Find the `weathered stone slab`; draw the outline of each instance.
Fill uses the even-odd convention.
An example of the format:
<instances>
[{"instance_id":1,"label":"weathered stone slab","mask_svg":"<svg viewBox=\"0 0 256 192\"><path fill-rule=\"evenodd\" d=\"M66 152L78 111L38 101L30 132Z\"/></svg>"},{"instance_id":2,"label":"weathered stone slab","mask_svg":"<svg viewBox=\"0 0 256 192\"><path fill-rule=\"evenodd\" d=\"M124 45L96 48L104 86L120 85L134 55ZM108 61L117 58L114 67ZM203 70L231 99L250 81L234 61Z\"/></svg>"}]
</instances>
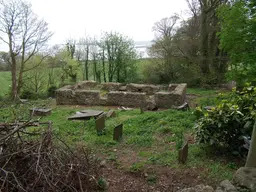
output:
<instances>
[{"instance_id":1,"label":"weathered stone slab","mask_svg":"<svg viewBox=\"0 0 256 192\"><path fill-rule=\"evenodd\" d=\"M110 110L110 112L109 110L106 116L109 118L116 117L116 112L114 110Z\"/></svg>"},{"instance_id":2,"label":"weathered stone slab","mask_svg":"<svg viewBox=\"0 0 256 192\"><path fill-rule=\"evenodd\" d=\"M189 106L187 102L184 103L176 108L179 110L184 110L182 111L186 110L189 110Z\"/></svg>"},{"instance_id":3,"label":"weathered stone slab","mask_svg":"<svg viewBox=\"0 0 256 192\"><path fill-rule=\"evenodd\" d=\"M47 108L34 108L30 109L30 116L47 116L51 114L51 110L53 109Z\"/></svg>"},{"instance_id":4,"label":"weathered stone slab","mask_svg":"<svg viewBox=\"0 0 256 192\"><path fill-rule=\"evenodd\" d=\"M178 155L178 159L179 163L183 163L183 165L186 161L188 156L188 142L186 142L180 150L179 148Z\"/></svg>"},{"instance_id":5,"label":"weathered stone slab","mask_svg":"<svg viewBox=\"0 0 256 192\"><path fill-rule=\"evenodd\" d=\"M123 132L123 124L121 124L119 125L114 128L113 139L114 140L118 141L122 138Z\"/></svg>"},{"instance_id":6,"label":"weathered stone slab","mask_svg":"<svg viewBox=\"0 0 256 192\"><path fill-rule=\"evenodd\" d=\"M68 117L68 120L88 120L93 117L93 118L97 118L100 115L104 113L103 111L89 110L84 110L82 111L81 111L70 117Z\"/></svg>"},{"instance_id":7,"label":"weathered stone slab","mask_svg":"<svg viewBox=\"0 0 256 192\"><path fill-rule=\"evenodd\" d=\"M95 123L96 130L98 134L102 134L103 131L105 127L105 114L100 115L96 120Z\"/></svg>"},{"instance_id":8,"label":"weathered stone slab","mask_svg":"<svg viewBox=\"0 0 256 192\"><path fill-rule=\"evenodd\" d=\"M255 190L256 192L256 168L254 167L242 167L238 169L233 178L233 181L240 186L246 187L247 188L254 192Z\"/></svg>"}]
</instances>

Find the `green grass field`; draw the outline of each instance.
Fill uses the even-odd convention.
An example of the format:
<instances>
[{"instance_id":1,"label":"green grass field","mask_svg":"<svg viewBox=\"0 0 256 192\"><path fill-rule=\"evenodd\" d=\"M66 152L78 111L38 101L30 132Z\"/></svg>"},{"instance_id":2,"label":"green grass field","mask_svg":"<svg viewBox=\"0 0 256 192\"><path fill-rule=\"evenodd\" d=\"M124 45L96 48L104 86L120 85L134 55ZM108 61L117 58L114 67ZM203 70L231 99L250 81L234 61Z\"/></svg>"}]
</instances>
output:
<instances>
[{"instance_id":1,"label":"green grass field","mask_svg":"<svg viewBox=\"0 0 256 192\"><path fill-rule=\"evenodd\" d=\"M0 72L0 97L3 97L8 94L9 91L11 86L11 73L7 71L5 72Z\"/></svg>"},{"instance_id":2,"label":"green grass field","mask_svg":"<svg viewBox=\"0 0 256 192\"><path fill-rule=\"evenodd\" d=\"M37 107L42 106L48 106L53 108L52 114L47 117L43 117L40 121L44 122L49 120L53 122L53 129L55 134L71 146L79 143L83 143L94 151L95 154L100 154L100 158L106 159L110 163L114 163L117 169L127 172L136 172L140 173L146 170L150 167L167 167L171 169L183 171L188 171L192 169L200 169L200 175L214 182L218 182L225 179L231 179L234 172L238 167L235 161L227 160L226 157L216 157L212 153L208 153L206 149L195 143L192 138L189 148L188 162L184 165L178 163L177 158L177 151L176 144L184 135L187 139L192 137L193 132L192 128L195 122L195 117L191 111L182 111L170 110L155 112L146 112L141 114L140 110L136 109L128 111L124 111L116 110L117 114L115 118L106 119L106 127L102 135L97 135L95 127L95 122L93 118L85 123L80 121L68 121L67 117L85 108L81 106L56 106L49 103L53 100L46 101L37 101L27 105L16 105L11 109L7 106L0 109L0 122L13 121L17 116L24 120L29 118L29 108L33 105ZM113 128L121 122L124 126L124 132L121 142L113 141ZM95 107L91 109L98 109L108 111L108 107ZM133 159L127 158L132 155Z\"/></svg>"}]
</instances>

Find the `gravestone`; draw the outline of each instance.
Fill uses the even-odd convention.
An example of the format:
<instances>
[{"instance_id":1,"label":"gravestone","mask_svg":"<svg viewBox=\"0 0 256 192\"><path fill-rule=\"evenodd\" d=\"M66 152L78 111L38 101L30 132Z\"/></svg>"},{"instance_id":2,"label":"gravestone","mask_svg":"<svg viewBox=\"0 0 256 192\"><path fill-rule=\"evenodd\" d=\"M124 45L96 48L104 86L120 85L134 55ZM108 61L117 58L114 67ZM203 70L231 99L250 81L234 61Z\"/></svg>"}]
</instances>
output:
<instances>
[{"instance_id":1,"label":"gravestone","mask_svg":"<svg viewBox=\"0 0 256 192\"><path fill-rule=\"evenodd\" d=\"M116 117L116 112L114 110L110 110L110 112L109 110L106 116L109 117L107 118Z\"/></svg>"},{"instance_id":2,"label":"gravestone","mask_svg":"<svg viewBox=\"0 0 256 192\"><path fill-rule=\"evenodd\" d=\"M76 114L69 117L68 116L68 120L88 120L93 117L93 118L97 119L96 118L105 112L102 111L90 110L82 110L84 111L76 112Z\"/></svg>"},{"instance_id":3,"label":"gravestone","mask_svg":"<svg viewBox=\"0 0 256 192\"><path fill-rule=\"evenodd\" d=\"M100 135L101 135L105 127L105 114L103 114L99 116L96 120L95 124L96 130L99 136Z\"/></svg>"},{"instance_id":4,"label":"gravestone","mask_svg":"<svg viewBox=\"0 0 256 192\"><path fill-rule=\"evenodd\" d=\"M114 128L113 140L119 141L122 137L123 131L123 124L121 124L117 126Z\"/></svg>"},{"instance_id":5,"label":"gravestone","mask_svg":"<svg viewBox=\"0 0 256 192\"><path fill-rule=\"evenodd\" d=\"M186 162L188 154L188 142L186 142L181 149L178 150L178 159L179 163L183 163L184 164Z\"/></svg>"},{"instance_id":6,"label":"gravestone","mask_svg":"<svg viewBox=\"0 0 256 192\"><path fill-rule=\"evenodd\" d=\"M51 114L51 110L53 109L48 108L50 109L44 108L34 108L30 109L30 116L47 116Z\"/></svg>"},{"instance_id":7,"label":"gravestone","mask_svg":"<svg viewBox=\"0 0 256 192\"><path fill-rule=\"evenodd\" d=\"M179 110L189 110L189 106L187 102L184 103L176 108Z\"/></svg>"}]
</instances>

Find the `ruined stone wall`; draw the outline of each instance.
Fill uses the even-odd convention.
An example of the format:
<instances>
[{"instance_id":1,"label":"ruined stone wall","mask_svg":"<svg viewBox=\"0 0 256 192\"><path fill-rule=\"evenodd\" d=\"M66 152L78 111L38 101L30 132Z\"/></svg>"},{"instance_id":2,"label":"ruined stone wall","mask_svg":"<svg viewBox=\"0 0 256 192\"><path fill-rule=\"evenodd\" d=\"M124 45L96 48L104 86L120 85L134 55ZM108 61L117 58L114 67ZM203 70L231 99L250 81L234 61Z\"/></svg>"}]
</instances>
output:
<instances>
[{"instance_id":1,"label":"ruined stone wall","mask_svg":"<svg viewBox=\"0 0 256 192\"><path fill-rule=\"evenodd\" d=\"M113 106L121 106L136 107L140 107L146 100L146 93L128 92L114 91L112 91L108 93L107 98L107 104Z\"/></svg>"},{"instance_id":2,"label":"ruined stone wall","mask_svg":"<svg viewBox=\"0 0 256 192\"><path fill-rule=\"evenodd\" d=\"M102 85L102 90L109 91L119 91L119 90L122 86L122 84L121 83L107 82L109 83L104 83L100 84Z\"/></svg>"},{"instance_id":3,"label":"ruined stone wall","mask_svg":"<svg viewBox=\"0 0 256 192\"><path fill-rule=\"evenodd\" d=\"M60 89L56 91L56 103L59 105L98 105L100 100L100 91L88 90L78 90L64 89Z\"/></svg>"},{"instance_id":4,"label":"ruined stone wall","mask_svg":"<svg viewBox=\"0 0 256 192\"><path fill-rule=\"evenodd\" d=\"M185 101L186 92L187 84L179 84L177 85L173 85L169 86L169 90L171 90L172 91L164 92L158 92L154 95L155 97L155 101L156 105L160 108L173 108L171 107L182 105ZM174 89L172 88L175 87Z\"/></svg>"},{"instance_id":5,"label":"ruined stone wall","mask_svg":"<svg viewBox=\"0 0 256 192\"><path fill-rule=\"evenodd\" d=\"M126 87L127 91L132 92L144 92L148 95L152 95L160 90L161 87L159 86L154 85L142 84L136 84L130 83L132 84L128 84Z\"/></svg>"},{"instance_id":6,"label":"ruined stone wall","mask_svg":"<svg viewBox=\"0 0 256 192\"><path fill-rule=\"evenodd\" d=\"M163 108L170 108L184 104L185 99L187 84L171 84L167 87L153 85L133 84L124 85L119 83L107 83L99 84L93 81L83 81L74 86L66 86L56 91L56 100L57 104L62 105L110 105L117 106L140 107L144 107L148 109ZM92 90L97 89L99 90ZM160 91L165 90L167 91Z\"/></svg>"}]
</instances>

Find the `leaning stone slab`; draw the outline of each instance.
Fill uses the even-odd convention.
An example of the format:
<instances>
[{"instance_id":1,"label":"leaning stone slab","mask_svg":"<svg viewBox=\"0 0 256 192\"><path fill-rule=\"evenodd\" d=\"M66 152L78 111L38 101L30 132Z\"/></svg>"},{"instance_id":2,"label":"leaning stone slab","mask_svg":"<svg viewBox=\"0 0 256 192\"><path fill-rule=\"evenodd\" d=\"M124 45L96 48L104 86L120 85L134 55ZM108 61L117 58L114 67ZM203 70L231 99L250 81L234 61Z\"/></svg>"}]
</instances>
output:
<instances>
[{"instance_id":1,"label":"leaning stone slab","mask_svg":"<svg viewBox=\"0 0 256 192\"><path fill-rule=\"evenodd\" d=\"M121 124L119 125L114 128L113 139L114 140L118 141L122 138L123 132L123 124Z\"/></svg>"},{"instance_id":2,"label":"leaning stone slab","mask_svg":"<svg viewBox=\"0 0 256 192\"><path fill-rule=\"evenodd\" d=\"M254 192L256 191L256 168L252 167L242 167L238 169L233 178L233 180L237 185L248 188L249 189Z\"/></svg>"},{"instance_id":3,"label":"leaning stone slab","mask_svg":"<svg viewBox=\"0 0 256 192\"><path fill-rule=\"evenodd\" d=\"M45 108L34 108L30 109L30 116L47 116L51 114L51 110L53 109L47 108L49 109Z\"/></svg>"},{"instance_id":4,"label":"leaning stone slab","mask_svg":"<svg viewBox=\"0 0 256 192\"><path fill-rule=\"evenodd\" d=\"M103 131L105 127L105 114L100 115L96 120L95 123L96 130L98 134L98 135L102 134Z\"/></svg>"},{"instance_id":5,"label":"leaning stone slab","mask_svg":"<svg viewBox=\"0 0 256 192\"><path fill-rule=\"evenodd\" d=\"M94 118L96 118L105 112L101 111L91 110L82 110L84 111L77 112L75 115L68 117L68 120L88 120L93 117Z\"/></svg>"},{"instance_id":6,"label":"leaning stone slab","mask_svg":"<svg viewBox=\"0 0 256 192\"><path fill-rule=\"evenodd\" d=\"M179 163L183 163L183 165L186 161L188 156L188 142L186 142L181 149L178 150L178 159Z\"/></svg>"},{"instance_id":7,"label":"leaning stone slab","mask_svg":"<svg viewBox=\"0 0 256 192\"><path fill-rule=\"evenodd\" d=\"M109 110L106 116L109 117L107 118L116 117L116 112L114 110L110 110L110 112Z\"/></svg>"}]
</instances>

